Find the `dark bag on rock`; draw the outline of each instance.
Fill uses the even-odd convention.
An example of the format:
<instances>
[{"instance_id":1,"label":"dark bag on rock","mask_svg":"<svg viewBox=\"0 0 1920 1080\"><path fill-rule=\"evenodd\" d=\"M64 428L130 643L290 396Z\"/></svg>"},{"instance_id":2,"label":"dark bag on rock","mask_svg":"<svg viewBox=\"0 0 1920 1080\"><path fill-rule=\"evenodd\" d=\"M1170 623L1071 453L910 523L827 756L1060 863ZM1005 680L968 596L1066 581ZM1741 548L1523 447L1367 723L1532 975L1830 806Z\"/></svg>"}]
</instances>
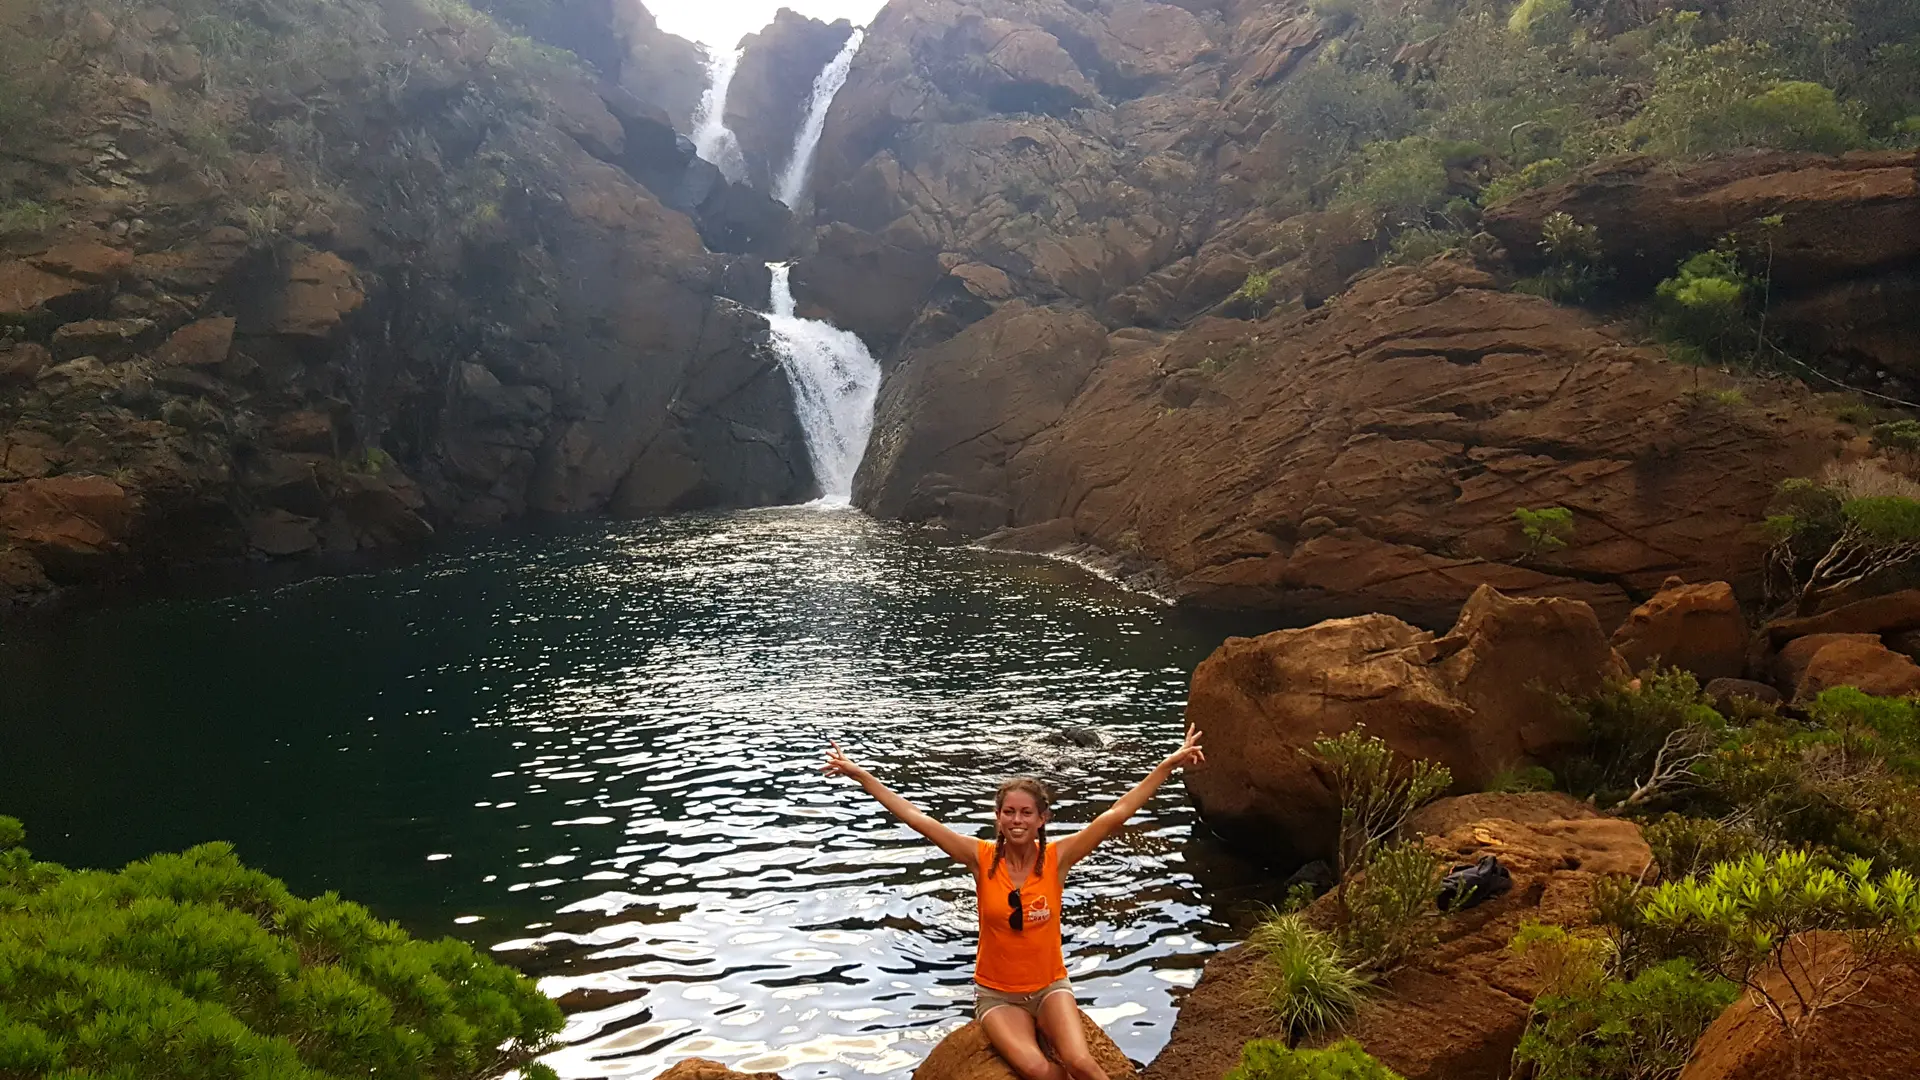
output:
<instances>
[{"instance_id":1,"label":"dark bag on rock","mask_svg":"<svg viewBox=\"0 0 1920 1080\"><path fill-rule=\"evenodd\" d=\"M1492 855L1484 855L1475 864L1455 867L1446 874L1441 883L1437 901L1442 910L1461 910L1472 907L1508 892L1513 887L1510 872Z\"/></svg>"}]
</instances>

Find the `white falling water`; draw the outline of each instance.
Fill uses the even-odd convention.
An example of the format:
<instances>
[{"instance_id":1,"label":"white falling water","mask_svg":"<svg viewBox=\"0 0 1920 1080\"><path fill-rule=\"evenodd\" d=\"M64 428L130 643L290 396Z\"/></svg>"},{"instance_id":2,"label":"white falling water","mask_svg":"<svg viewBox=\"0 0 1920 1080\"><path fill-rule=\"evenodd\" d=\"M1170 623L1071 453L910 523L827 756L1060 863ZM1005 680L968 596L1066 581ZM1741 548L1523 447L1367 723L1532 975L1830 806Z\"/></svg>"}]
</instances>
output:
<instances>
[{"instance_id":1,"label":"white falling water","mask_svg":"<svg viewBox=\"0 0 1920 1080\"><path fill-rule=\"evenodd\" d=\"M708 53L709 81L694 119L692 136L697 154L703 159L715 165L729 181L740 182L746 177L746 163L736 135L725 124L726 100L730 84L741 56L741 50L736 49L723 53Z\"/></svg>"},{"instance_id":2,"label":"white falling water","mask_svg":"<svg viewBox=\"0 0 1920 1080\"><path fill-rule=\"evenodd\" d=\"M851 64L864 38L864 31L856 28L840 51L816 77L800 130L797 135L791 157L777 184L776 197L790 208L797 206L804 195L814 155L821 137L827 112L832 101L847 79Z\"/></svg>"},{"instance_id":3,"label":"white falling water","mask_svg":"<svg viewBox=\"0 0 1920 1080\"><path fill-rule=\"evenodd\" d=\"M854 476L867 447L881 371L858 336L825 322L796 317L787 264L769 264L772 272L772 313L768 315L773 346L790 383L810 459L827 504L846 504L850 499Z\"/></svg>"}]
</instances>

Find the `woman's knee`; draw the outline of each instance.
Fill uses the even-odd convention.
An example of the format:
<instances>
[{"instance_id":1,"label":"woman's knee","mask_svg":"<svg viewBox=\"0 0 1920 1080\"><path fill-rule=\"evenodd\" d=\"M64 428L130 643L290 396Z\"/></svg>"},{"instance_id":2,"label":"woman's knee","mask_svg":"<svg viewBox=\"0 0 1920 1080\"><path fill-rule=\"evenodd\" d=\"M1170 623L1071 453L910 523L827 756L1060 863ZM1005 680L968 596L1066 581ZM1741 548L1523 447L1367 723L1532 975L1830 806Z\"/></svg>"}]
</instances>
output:
<instances>
[{"instance_id":1,"label":"woman's knee","mask_svg":"<svg viewBox=\"0 0 1920 1080\"><path fill-rule=\"evenodd\" d=\"M1072 1080L1109 1080L1108 1076L1090 1053L1084 1053L1065 1059L1062 1063Z\"/></svg>"},{"instance_id":2,"label":"woman's knee","mask_svg":"<svg viewBox=\"0 0 1920 1080\"><path fill-rule=\"evenodd\" d=\"M1010 1053L1004 1049L1000 1050L1001 1055L1023 1080L1057 1080L1061 1075L1060 1068L1036 1046L1031 1048L1019 1048Z\"/></svg>"}]
</instances>

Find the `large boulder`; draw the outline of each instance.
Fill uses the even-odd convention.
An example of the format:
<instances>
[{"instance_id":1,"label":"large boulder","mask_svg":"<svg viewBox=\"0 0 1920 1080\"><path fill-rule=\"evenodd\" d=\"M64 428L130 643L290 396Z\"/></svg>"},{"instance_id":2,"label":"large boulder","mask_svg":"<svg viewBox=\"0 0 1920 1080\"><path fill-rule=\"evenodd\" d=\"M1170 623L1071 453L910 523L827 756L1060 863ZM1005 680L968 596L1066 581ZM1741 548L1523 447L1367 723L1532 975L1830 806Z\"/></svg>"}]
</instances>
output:
<instances>
[{"instance_id":1,"label":"large boulder","mask_svg":"<svg viewBox=\"0 0 1920 1080\"><path fill-rule=\"evenodd\" d=\"M1808 700L1828 689L1842 686L1853 687L1873 695L1894 697L1920 693L1920 665L1908 656L1890 650L1877 639L1866 635L1841 635L1813 653L1795 689L1795 699Z\"/></svg>"},{"instance_id":2,"label":"large boulder","mask_svg":"<svg viewBox=\"0 0 1920 1080\"><path fill-rule=\"evenodd\" d=\"M678 1062L659 1076L658 1080L783 1080L777 1074L766 1072L745 1073L730 1069L718 1062L701 1058L689 1058Z\"/></svg>"},{"instance_id":3,"label":"large boulder","mask_svg":"<svg viewBox=\"0 0 1920 1080\"><path fill-rule=\"evenodd\" d=\"M993 1048L984 1028L974 1020L945 1037L913 1072L913 1080L1020 1080L1019 1076ZM1132 1064L1100 1027L1082 1012L1079 1016L1090 1051L1111 1080L1132 1080L1138 1075Z\"/></svg>"},{"instance_id":4,"label":"large boulder","mask_svg":"<svg viewBox=\"0 0 1920 1080\"><path fill-rule=\"evenodd\" d=\"M1641 875L1653 858L1634 823L1600 816L1579 801L1557 794L1478 795L1442 800L1424 809L1408 828L1449 859L1464 863L1492 853L1512 872L1514 888L1501 897L1438 921L1438 943L1386 978L1348 1026L1323 1038L1354 1037L1374 1056L1408 1080L1484 1080L1505 1075L1541 984L1530 968L1506 949L1512 936L1526 920L1573 927L1591 922L1590 893L1598 876L1612 874ZM1200 982L1184 1000L1169 1042L1142 1075L1148 1080L1218 1080L1237 1063L1242 1045L1250 1038L1282 1036L1262 995L1265 960L1244 944L1211 957ZM1308 918L1325 915L1325 897Z\"/></svg>"},{"instance_id":5,"label":"large boulder","mask_svg":"<svg viewBox=\"0 0 1920 1080\"><path fill-rule=\"evenodd\" d=\"M1613 635L1612 643L1630 669L1637 672L1653 666L1681 668L1691 672L1703 683L1720 678L1740 678L1745 672L1749 631L1730 583L1724 582L1685 584L1673 582L1634 610Z\"/></svg>"},{"instance_id":6,"label":"large boulder","mask_svg":"<svg viewBox=\"0 0 1920 1080\"><path fill-rule=\"evenodd\" d=\"M1850 1080L1909 1080L1920 1066L1920 976L1920 966L1894 962L1863 980L1857 996L1821 1012L1802 1036L1798 1066L1782 1027L1753 993L1744 994L1717 1018L1700 1039L1679 1080L1800 1080L1804 1078L1846 1078ZM1804 986L1839 977L1838 966L1850 957L1843 937L1811 933L1799 939L1790 954L1795 983ZM1773 997L1793 1008L1794 995L1784 972L1775 969L1761 978Z\"/></svg>"},{"instance_id":7,"label":"large boulder","mask_svg":"<svg viewBox=\"0 0 1920 1080\"><path fill-rule=\"evenodd\" d=\"M1553 695L1594 693L1608 676L1624 673L1588 604L1557 598L1515 599L1483 586L1466 602L1452 631L1441 637L1386 615L1360 616L1250 638L1231 638L1195 669L1186 712L1188 724L1203 731L1211 751L1208 768L1189 774L1187 788L1209 828L1239 846L1282 863L1299 863L1331 854L1340 810L1325 769L1310 753L1314 740L1363 726L1402 756L1436 761L1451 770L1457 791L1475 790L1512 767L1551 762L1582 736L1577 719L1557 705Z\"/></svg>"},{"instance_id":8,"label":"large boulder","mask_svg":"<svg viewBox=\"0 0 1920 1080\"><path fill-rule=\"evenodd\" d=\"M136 496L106 476L71 474L0 484L0 538L32 554L55 580L72 580L98 571L104 564L126 552L126 543L138 524L140 507Z\"/></svg>"},{"instance_id":9,"label":"large boulder","mask_svg":"<svg viewBox=\"0 0 1920 1080\"><path fill-rule=\"evenodd\" d=\"M1865 648L1881 644L1876 635L1860 634L1822 633L1808 635L1792 640L1771 658L1769 671L1774 685L1784 696L1792 696L1797 692L1815 655L1829 645L1843 642Z\"/></svg>"}]
</instances>

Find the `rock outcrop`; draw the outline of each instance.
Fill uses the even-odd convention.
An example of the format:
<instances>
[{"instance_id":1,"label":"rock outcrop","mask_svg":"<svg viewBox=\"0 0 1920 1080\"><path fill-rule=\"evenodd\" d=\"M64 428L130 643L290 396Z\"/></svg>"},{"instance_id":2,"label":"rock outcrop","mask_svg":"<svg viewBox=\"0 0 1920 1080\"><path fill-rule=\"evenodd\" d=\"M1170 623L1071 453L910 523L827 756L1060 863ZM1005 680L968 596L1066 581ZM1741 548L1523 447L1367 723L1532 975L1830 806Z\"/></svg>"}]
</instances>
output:
<instances>
[{"instance_id":1,"label":"rock outcrop","mask_svg":"<svg viewBox=\"0 0 1920 1080\"><path fill-rule=\"evenodd\" d=\"M914 1071L912 1080L1019 1080L1019 1076L993 1048L985 1030L977 1021L972 1021L946 1036ZM1081 1012L1082 1030L1095 1060L1112 1080L1131 1080L1138 1075L1133 1065L1098 1025Z\"/></svg>"},{"instance_id":2,"label":"rock outcrop","mask_svg":"<svg viewBox=\"0 0 1920 1080\"><path fill-rule=\"evenodd\" d=\"M1639 672L1651 666L1680 668L1692 672L1702 684L1717 679L1737 679L1745 674L1750 633L1731 584L1724 582L1686 584L1675 581L1664 584L1660 592L1634 610L1614 634L1611 643L1631 671Z\"/></svg>"},{"instance_id":3,"label":"rock outcrop","mask_svg":"<svg viewBox=\"0 0 1920 1080\"><path fill-rule=\"evenodd\" d=\"M1540 987L1537 976L1506 947L1524 921L1580 927L1592 919L1589 896L1598 875L1644 873L1653 856L1634 823L1599 816L1583 804L1562 794L1511 796L1479 795L1438 801L1409 824L1432 847L1463 864L1493 853L1513 872L1513 889L1502 897L1438 921L1439 943L1388 977L1338 1036L1356 1038L1370 1054L1409 1080L1477 1080L1504 1075ZM1263 957L1244 944L1210 958L1201 981L1184 1000L1169 1043L1143 1073L1147 1080L1218 1080L1238 1062L1241 1046L1252 1037L1281 1037L1261 996Z\"/></svg>"},{"instance_id":4,"label":"rock outcrop","mask_svg":"<svg viewBox=\"0 0 1920 1080\"><path fill-rule=\"evenodd\" d=\"M760 191L773 192L789 163L816 78L852 35L853 25L844 18L828 24L781 7L767 27L740 40L742 53L729 89L725 121L738 140L747 168L747 180Z\"/></svg>"},{"instance_id":5,"label":"rock outcrop","mask_svg":"<svg viewBox=\"0 0 1920 1080\"><path fill-rule=\"evenodd\" d=\"M1856 1080L1904 1080L1914 1074L1920 1042L1920 1011L1912 1007L1920 998L1920 969L1896 962L1863 980L1858 996L1820 1013L1803 1036L1799 1071L1780 1023L1750 994L1743 995L1705 1031L1679 1080L1793 1080L1797 1077L1844 1077ZM1817 934L1799 939L1792 962L1796 979L1802 987L1836 977L1835 966L1848 956L1844 939ZM1778 1000L1791 1003L1795 998L1782 972L1776 969L1762 979Z\"/></svg>"},{"instance_id":6,"label":"rock outcrop","mask_svg":"<svg viewBox=\"0 0 1920 1080\"><path fill-rule=\"evenodd\" d=\"M765 266L712 252L698 223L641 182L684 179L659 152L659 110L575 64L517 54L493 24L410 1L376 5L343 0L254 50L205 60L219 79L152 81L164 58L189 49L175 20L112 19L112 49L91 46L85 11L58 3L16 32L40 35L63 60L64 89L32 132L36 143L7 181L48 209L46 227L0 244L0 548L8 584L0 593L99 580L157 564L211 557L340 551L419 540L437 523L492 523L530 511L644 511L804 500L814 489L787 382L769 347L766 322L741 303L765 303ZM313 37L350 44L333 64L310 70L300 58ZM209 129L223 140L220 153L196 158L182 147Z\"/></svg>"},{"instance_id":7,"label":"rock outcrop","mask_svg":"<svg viewBox=\"0 0 1920 1080\"><path fill-rule=\"evenodd\" d=\"M1258 322L1206 319L1177 334L1114 331L1076 394L976 393L974 379L1007 388L1031 378L1066 379L1088 368L1092 322L1075 312L1010 303L939 346L908 353L881 392L874 447L855 486L855 502L877 513L941 525L1009 547L1044 550L1095 548L1166 595L1194 604L1340 614L1379 610L1442 626L1481 583L1515 595L1563 595L1587 600L1612 624L1671 575L1752 585L1764 542L1754 529L1781 478L1809 474L1831 458L1841 429L1775 385L1753 384L1736 403L1695 391L1702 376L1625 343L1599 324L1541 300L1498 291L1487 274L1453 261L1376 272L1320 311ZM1563 551L1531 547L1513 517L1516 507L1565 506L1575 523ZM1024 343L1017 364L996 354L1010 338ZM949 403L934 415L915 412L926 401Z\"/></svg>"},{"instance_id":8,"label":"rock outcrop","mask_svg":"<svg viewBox=\"0 0 1920 1080\"><path fill-rule=\"evenodd\" d=\"M1440 637L1385 615L1360 616L1252 638L1231 638L1195 669L1186 714L1188 724L1206 733L1210 767L1188 775L1186 788L1209 828L1238 846L1288 866L1331 854L1339 822L1339 800L1310 748L1315 739L1363 726L1403 757L1427 759L1449 767L1458 791L1478 790L1504 769L1551 761L1580 739L1578 720L1555 705L1555 693L1592 693L1607 675L1624 673L1587 604L1565 599L1512 599L1482 586L1465 605L1452 631Z\"/></svg>"},{"instance_id":9,"label":"rock outcrop","mask_svg":"<svg viewBox=\"0 0 1920 1080\"><path fill-rule=\"evenodd\" d=\"M1487 214L1483 225L1523 264L1539 259L1542 223L1556 211L1597 229L1597 239L1624 286L1643 289L1672 274L1680 261L1733 235L1768 251L1771 325L1808 356L1841 366L1892 372L1907 386L1920 385L1920 360L1910 345L1920 328L1920 281L1910 269L1920 249L1920 177L1911 151L1849 154L1839 158L1807 154L1751 153L1675 171L1645 157L1601 163L1579 174L1572 182L1524 194Z\"/></svg>"}]
</instances>

